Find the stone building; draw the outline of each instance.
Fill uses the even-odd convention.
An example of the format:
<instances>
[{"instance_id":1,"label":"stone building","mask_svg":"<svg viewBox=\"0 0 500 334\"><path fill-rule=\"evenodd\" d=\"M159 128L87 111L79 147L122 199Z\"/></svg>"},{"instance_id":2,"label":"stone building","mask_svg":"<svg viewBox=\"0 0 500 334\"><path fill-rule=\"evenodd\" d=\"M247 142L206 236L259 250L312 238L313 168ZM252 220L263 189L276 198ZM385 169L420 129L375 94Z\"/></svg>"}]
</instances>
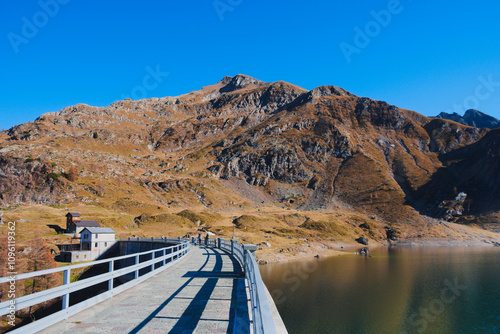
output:
<instances>
[{"instance_id":1,"label":"stone building","mask_svg":"<svg viewBox=\"0 0 500 334\"><path fill-rule=\"evenodd\" d=\"M81 218L81 214L77 212L69 212L66 216L67 220L66 221L66 228L65 233L75 233L79 237L84 228L93 228L100 227L99 223L93 220L82 220Z\"/></svg>"}]
</instances>

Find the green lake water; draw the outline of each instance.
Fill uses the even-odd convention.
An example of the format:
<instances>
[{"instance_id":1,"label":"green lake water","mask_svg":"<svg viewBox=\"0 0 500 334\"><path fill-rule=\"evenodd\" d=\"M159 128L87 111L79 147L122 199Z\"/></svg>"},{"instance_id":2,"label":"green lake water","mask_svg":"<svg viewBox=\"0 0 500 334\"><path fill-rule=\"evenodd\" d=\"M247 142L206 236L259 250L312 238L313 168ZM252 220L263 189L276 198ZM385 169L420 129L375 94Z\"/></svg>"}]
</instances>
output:
<instances>
[{"instance_id":1,"label":"green lake water","mask_svg":"<svg viewBox=\"0 0 500 334\"><path fill-rule=\"evenodd\" d=\"M481 249L473 248L455 249L381 249L372 253L372 257L349 255L278 264L260 266L262 277L274 300L290 334L325 333L353 334L360 333L403 334L408 333L500 333L500 247Z\"/></svg>"}]
</instances>

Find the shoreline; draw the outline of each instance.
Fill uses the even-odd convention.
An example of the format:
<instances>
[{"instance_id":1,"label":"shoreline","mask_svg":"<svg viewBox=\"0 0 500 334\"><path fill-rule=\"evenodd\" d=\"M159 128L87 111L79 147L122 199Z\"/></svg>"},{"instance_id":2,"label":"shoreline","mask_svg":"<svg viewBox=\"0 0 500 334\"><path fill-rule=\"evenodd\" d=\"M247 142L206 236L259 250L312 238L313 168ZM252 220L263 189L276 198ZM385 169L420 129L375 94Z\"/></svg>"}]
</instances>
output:
<instances>
[{"instance_id":1,"label":"shoreline","mask_svg":"<svg viewBox=\"0 0 500 334\"><path fill-rule=\"evenodd\" d=\"M426 248L430 249L449 248L463 249L472 248L476 249L500 247L500 238L477 240L464 240L436 238L425 238L421 239L415 238L410 238L382 243L371 243L368 245L364 245L356 243L342 243L340 242L317 245L313 247L299 247L291 252L276 252L278 249L266 249L266 251L261 250L257 252L257 261L259 265L293 262L294 261L335 256L344 256L353 255L360 256L358 253L360 249L365 247L371 250L379 248L402 248Z\"/></svg>"},{"instance_id":2,"label":"shoreline","mask_svg":"<svg viewBox=\"0 0 500 334\"><path fill-rule=\"evenodd\" d=\"M496 247L500 246L500 240L486 240L488 239L480 240L470 240L448 239L442 239L439 238L435 239L407 239L391 242L389 247L394 247L415 248L419 247L440 248L477 248Z\"/></svg>"}]
</instances>

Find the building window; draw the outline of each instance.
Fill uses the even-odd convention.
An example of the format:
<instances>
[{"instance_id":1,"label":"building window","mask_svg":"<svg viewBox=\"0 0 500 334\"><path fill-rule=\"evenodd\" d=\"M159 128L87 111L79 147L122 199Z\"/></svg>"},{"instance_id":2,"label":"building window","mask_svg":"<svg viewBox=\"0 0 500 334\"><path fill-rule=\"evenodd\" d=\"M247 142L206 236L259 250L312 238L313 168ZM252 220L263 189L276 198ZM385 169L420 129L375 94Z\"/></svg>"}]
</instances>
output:
<instances>
[{"instance_id":1,"label":"building window","mask_svg":"<svg viewBox=\"0 0 500 334\"><path fill-rule=\"evenodd\" d=\"M95 235L97 240L98 237L98 234Z\"/></svg>"},{"instance_id":2,"label":"building window","mask_svg":"<svg viewBox=\"0 0 500 334\"><path fill-rule=\"evenodd\" d=\"M96 247L98 247L98 243L96 241L95 246Z\"/></svg>"},{"instance_id":3,"label":"building window","mask_svg":"<svg viewBox=\"0 0 500 334\"><path fill-rule=\"evenodd\" d=\"M107 242L106 243L105 241L104 246L107 247Z\"/></svg>"}]
</instances>

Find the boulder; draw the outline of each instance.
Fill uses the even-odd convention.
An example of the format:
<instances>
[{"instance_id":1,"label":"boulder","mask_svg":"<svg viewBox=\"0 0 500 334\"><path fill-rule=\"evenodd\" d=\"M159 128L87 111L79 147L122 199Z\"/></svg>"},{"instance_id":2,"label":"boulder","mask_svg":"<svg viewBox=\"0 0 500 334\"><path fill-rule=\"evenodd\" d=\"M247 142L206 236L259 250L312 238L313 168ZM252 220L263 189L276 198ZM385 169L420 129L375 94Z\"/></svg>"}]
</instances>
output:
<instances>
[{"instance_id":1,"label":"boulder","mask_svg":"<svg viewBox=\"0 0 500 334\"><path fill-rule=\"evenodd\" d=\"M368 238L364 237L359 237L361 238L356 239L357 242L364 245L368 245L369 243L369 242Z\"/></svg>"},{"instance_id":2,"label":"boulder","mask_svg":"<svg viewBox=\"0 0 500 334\"><path fill-rule=\"evenodd\" d=\"M364 247L366 248L362 248L359 253L361 255L366 256L370 256L370 252L368 248Z\"/></svg>"}]
</instances>

